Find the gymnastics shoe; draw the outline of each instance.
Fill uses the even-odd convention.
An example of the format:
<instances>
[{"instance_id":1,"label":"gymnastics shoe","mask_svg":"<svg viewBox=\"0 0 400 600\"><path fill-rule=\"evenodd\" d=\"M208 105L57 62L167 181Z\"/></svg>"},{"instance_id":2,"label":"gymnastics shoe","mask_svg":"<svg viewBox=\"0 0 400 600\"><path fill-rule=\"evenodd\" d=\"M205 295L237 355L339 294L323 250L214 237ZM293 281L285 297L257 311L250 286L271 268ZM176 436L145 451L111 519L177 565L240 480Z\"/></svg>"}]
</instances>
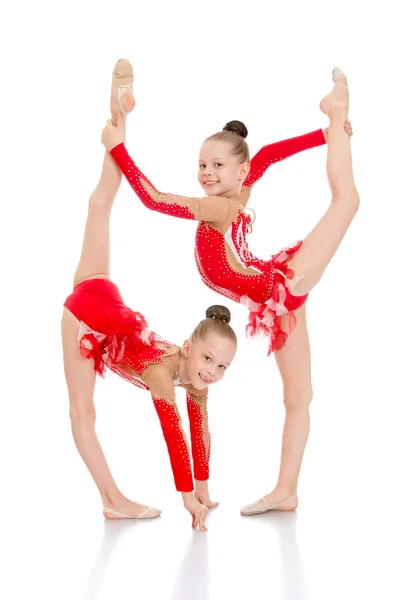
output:
<instances>
[{"instance_id":1,"label":"gymnastics shoe","mask_svg":"<svg viewBox=\"0 0 400 600\"><path fill-rule=\"evenodd\" d=\"M263 499L263 504L256 503L245 505L240 511L243 516L249 516L261 514L265 513L272 510L279 510L279 506L280 507L284 505L291 500L297 499L297 493L289 498L282 502L271 506L269 506L264 496ZM288 507L282 509L283 511L294 510L294 508ZM297 508L297 502L296 505Z\"/></svg>"},{"instance_id":2,"label":"gymnastics shoe","mask_svg":"<svg viewBox=\"0 0 400 600\"><path fill-rule=\"evenodd\" d=\"M103 513L106 518L107 514L115 516L113 517L108 517L108 518L135 519L151 519L159 517L162 511L156 508L149 507L137 516L135 517L116 511L113 509L103 506Z\"/></svg>"}]
</instances>

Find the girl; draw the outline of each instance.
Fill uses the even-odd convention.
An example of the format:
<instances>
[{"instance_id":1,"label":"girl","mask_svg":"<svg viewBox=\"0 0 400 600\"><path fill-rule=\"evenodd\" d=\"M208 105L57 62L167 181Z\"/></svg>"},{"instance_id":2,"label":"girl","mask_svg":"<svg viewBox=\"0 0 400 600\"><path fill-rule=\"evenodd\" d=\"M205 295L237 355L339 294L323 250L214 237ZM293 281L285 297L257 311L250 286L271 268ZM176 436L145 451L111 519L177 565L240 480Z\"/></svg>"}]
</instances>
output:
<instances>
[{"instance_id":1,"label":"girl","mask_svg":"<svg viewBox=\"0 0 400 600\"><path fill-rule=\"evenodd\" d=\"M115 126L109 121L103 133L102 141L142 202L149 208L176 217L198 220L195 247L196 264L203 281L212 289L248 307L250 312L247 330L250 335L261 333L268 335L283 382L285 414L280 471L277 484L273 491L255 503L244 507L241 512L245 515L257 514L271 510L293 510L298 506L297 485L304 451L309 431L309 407L312 397L309 338L307 330L305 302L308 294L319 281L341 242L358 209L359 198L353 179L350 140L342 124L347 120L349 102L347 79L337 66L333 71L334 90L320 102L320 108L329 118L327 170L332 197L328 210L305 240L279 252L266 261L252 255L247 245L246 234L251 233L251 218L245 211L253 185L258 181L270 164L306 148L325 143L322 130L265 147L250 162L245 127L240 122L230 122L223 131L209 137L201 147L198 179L207 197L191 198L160 193L141 172L129 156L124 145L124 124L122 120Z\"/></svg>"},{"instance_id":2,"label":"girl","mask_svg":"<svg viewBox=\"0 0 400 600\"><path fill-rule=\"evenodd\" d=\"M150 390L168 448L176 489L182 493L184 506L192 514L192 525L206 531L205 519L209 508L218 505L210 500L208 489L210 446L207 411L207 387L221 380L234 357L237 344L236 336L229 324L230 314L227 308L219 306L209 307L204 320L199 323L188 340L180 347L166 341L150 330L143 316L124 305L117 287L110 279L109 225L112 206L122 178L121 172L107 152L99 182L91 196L81 255L75 275L73 292L65 301L62 319L62 332L65 374L70 398L70 415L75 443L100 492L104 515L107 519L124 518L150 519L159 516L161 511L129 500L124 496L113 479L95 432L95 410L93 401L96 373L103 375L107 367L138 387ZM195 482L193 487L190 453L175 400L175 386L186 389Z\"/></svg>"}]
</instances>

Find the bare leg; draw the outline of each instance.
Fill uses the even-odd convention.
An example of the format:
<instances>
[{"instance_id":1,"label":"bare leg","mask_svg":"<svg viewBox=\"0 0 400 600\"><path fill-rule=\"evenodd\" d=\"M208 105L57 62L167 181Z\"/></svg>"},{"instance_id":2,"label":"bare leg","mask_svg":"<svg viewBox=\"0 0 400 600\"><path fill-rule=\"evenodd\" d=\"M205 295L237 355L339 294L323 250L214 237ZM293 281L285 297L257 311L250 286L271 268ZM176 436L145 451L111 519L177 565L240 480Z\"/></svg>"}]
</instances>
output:
<instances>
[{"instance_id":1,"label":"bare leg","mask_svg":"<svg viewBox=\"0 0 400 600\"><path fill-rule=\"evenodd\" d=\"M280 471L277 484L273 491L264 497L270 507L285 501L297 494L297 485L303 456L309 433L310 423L309 407L312 399L311 370L310 347L306 319L306 308L304 304L300 309L296 310L297 326L288 338L286 346L274 354L283 381L284 401L286 412L283 434ZM278 508L282 511L296 510L298 503L296 496ZM256 503L264 507L263 498ZM283 327L287 330L287 322Z\"/></svg>"},{"instance_id":2,"label":"bare leg","mask_svg":"<svg viewBox=\"0 0 400 600\"><path fill-rule=\"evenodd\" d=\"M122 179L122 172L107 151L104 158L100 179L90 198L81 256L74 277L74 286L83 280L97 277L110 279L110 217L113 203Z\"/></svg>"},{"instance_id":3,"label":"bare leg","mask_svg":"<svg viewBox=\"0 0 400 600\"><path fill-rule=\"evenodd\" d=\"M93 400L96 374L94 370L93 361L81 357L77 342L79 320L65 307L62 319L62 333L65 373L70 399L70 414L73 437L78 450L93 478L100 493L103 505L135 518L145 510L146 506L129 501L118 488L112 476L95 431L96 414ZM102 278L109 279L110 263L110 233L109 228L111 211L114 199L121 183L122 175L110 155L106 152L99 183L91 195L80 260L75 274L74 285L85 279ZM106 513L107 518L117 518L113 515Z\"/></svg>"},{"instance_id":4,"label":"bare leg","mask_svg":"<svg viewBox=\"0 0 400 600\"><path fill-rule=\"evenodd\" d=\"M348 114L348 90L337 85L332 103L328 97L321 102L321 109L325 111L329 110L330 123L328 141L327 174L332 193L331 206L320 221L308 236L290 264L297 276L303 276L292 293L299 295L307 294L318 282L341 242L358 209L359 199L353 179L350 140L342 125ZM286 415L283 433L281 463L278 482L274 490L264 498L269 506L274 506L297 494L297 485L305 446L308 438L310 422L309 409L312 397L310 348L306 320L305 305L296 311L297 324L295 329L288 338L286 346L274 354L283 382ZM278 510L293 510L298 506L297 496L280 506ZM347 85L346 78L342 75L337 81ZM256 504L263 506L263 499L259 499Z\"/></svg>"},{"instance_id":5,"label":"bare leg","mask_svg":"<svg viewBox=\"0 0 400 600\"><path fill-rule=\"evenodd\" d=\"M296 276L303 276L294 289L292 293L296 295L302 295L308 293L316 285L323 275L324 271L336 252L359 207L359 197L353 178L350 139L343 128L343 121L347 118L348 108L348 90L337 85L329 114L330 122L328 139L327 174L332 193L331 204L326 213L306 238L302 246L291 261L290 266L295 272ZM326 110L330 102L325 98L321 103L321 109ZM346 76L342 75L338 78L339 83L347 84Z\"/></svg>"},{"instance_id":6,"label":"bare leg","mask_svg":"<svg viewBox=\"0 0 400 600\"><path fill-rule=\"evenodd\" d=\"M96 414L93 400L96 375L94 369L93 360L87 360L80 355L77 340L79 321L65 308L62 319L62 333L64 360L64 367L70 401L70 413L72 432L77 449L91 474L100 493L103 505L134 517L143 512L148 507L129 501L118 488L112 476L96 434L95 429Z\"/></svg>"}]
</instances>

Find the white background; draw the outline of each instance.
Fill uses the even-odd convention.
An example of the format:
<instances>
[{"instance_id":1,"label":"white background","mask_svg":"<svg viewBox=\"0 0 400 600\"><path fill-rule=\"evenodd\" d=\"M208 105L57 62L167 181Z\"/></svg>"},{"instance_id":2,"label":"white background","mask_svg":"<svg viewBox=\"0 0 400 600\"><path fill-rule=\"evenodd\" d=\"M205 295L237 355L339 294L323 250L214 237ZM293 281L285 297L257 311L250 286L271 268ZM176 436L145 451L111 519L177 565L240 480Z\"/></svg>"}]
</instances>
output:
<instances>
[{"instance_id":1,"label":"white background","mask_svg":"<svg viewBox=\"0 0 400 600\"><path fill-rule=\"evenodd\" d=\"M398 373L399 369L398 262L398 27L392 2L205 2L10 3L1 15L1 314L2 318L1 371L2 542L5 598L118 598L207 599L243 597L302 599L373 597L399 598L395 569L398 544ZM118 57L129 57L135 70L136 111L129 117L127 146L136 163L161 191L200 196L196 175L200 142L233 118L246 122L251 154L266 144L327 126L327 118L318 111L319 100L331 89L331 68L338 63L349 76L355 179L362 199L360 212L322 281L307 301L313 357L312 428L300 481L298 512L290 515L270 514L262 518L240 519L239 508L273 489L278 472L283 414L280 383L273 358L266 359L267 341L248 341L243 334L248 311L227 300L240 344L236 360L224 381L212 389L209 407L212 438L211 494L222 503L210 518L208 534L193 532L173 483L166 447L149 395L112 375L97 385L98 434L115 478L127 497L163 508L162 519L149 523L104 523L97 491L72 442L62 363L60 317L79 256L88 198L99 177L103 151L99 136L107 118L111 72ZM182 343L211 304L222 300L201 283L192 257L196 224L147 211L124 181L112 217L112 275L128 305L144 313L153 329L172 342ZM255 189L251 204L258 216L250 242L252 252L264 258L308 233L328 205L330 195L325 173L326 148L320 146L272 167ZM185 401L181 391L178 401L186 427Z\"/></svg>"}]
</instances>

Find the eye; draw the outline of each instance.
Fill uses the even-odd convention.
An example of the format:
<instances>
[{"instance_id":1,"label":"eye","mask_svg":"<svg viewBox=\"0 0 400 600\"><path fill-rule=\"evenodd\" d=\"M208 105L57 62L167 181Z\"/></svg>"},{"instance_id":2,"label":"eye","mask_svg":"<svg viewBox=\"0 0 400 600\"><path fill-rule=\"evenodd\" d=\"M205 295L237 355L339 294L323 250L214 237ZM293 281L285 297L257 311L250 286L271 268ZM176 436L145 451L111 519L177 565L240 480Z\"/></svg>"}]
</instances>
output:
<instances>
[{"instance_id":1,"label":"eye","mask_svg":"<svg viewBox=\"0 0 400 600\"><path fill-rule=\"evenodd\" d=\"M205 168L205 165L204 164L200 164L199 166L200 170L201 168Z\"/></svg>"},{"instance_id":2,"label":"eye","mask_svg":"<svg viewBox=\"0 0 400 600\"><path fill-rule=\"evenodd\" d=\"M215 163L215 166L219 167L224 165L221 164L223 163Z\"/></svg>"},{"instance_id":3,"label":"eye","mask_svg":"<svg viewBox=\"0 0 400 600\"><path fill-rule=\"evenodd\" d=\"M227 370L225 369L228 368L223 365L219 365L219 369L220 368L224 370Z\"/></svg>"},{"instance_id":4,"label":"eye","mask_svg":"<svg viewBox=\"0 0 400 600\"><path fill-rule=\"evenodd\" d=\"M208 356L204 356L204 357L206 361L211 361L211 358Z\"/></svg>"}]
</instances>

